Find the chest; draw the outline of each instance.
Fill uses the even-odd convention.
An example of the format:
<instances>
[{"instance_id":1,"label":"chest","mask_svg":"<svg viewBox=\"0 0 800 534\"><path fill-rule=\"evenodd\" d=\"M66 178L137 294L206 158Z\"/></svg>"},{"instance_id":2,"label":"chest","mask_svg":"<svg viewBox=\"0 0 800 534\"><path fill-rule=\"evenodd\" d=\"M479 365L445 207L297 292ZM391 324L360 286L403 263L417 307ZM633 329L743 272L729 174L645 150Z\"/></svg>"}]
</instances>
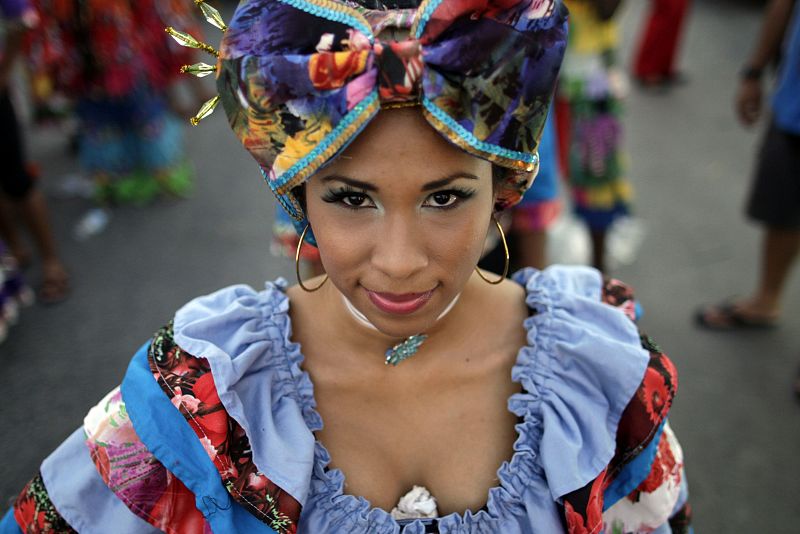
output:
<instances>
[{"instance_id":1,"label":"chest","mask_svg":"<svg viewBox=\"0 0 800 534\"><path fill-rule=\"evenodd\" d=\"M340 469L345 477L345 493L367 498L373 506L390 511L401 497L415 485L426 486L437 500L439 515L480 509L486 502L489 489L497 485L497 468L513 454L516 418L507 409L508 398L519 390L519 386L510 380L514 354L495 355L473 372L465 372L439 376L421 376L413 380L398 380L390 375L357 378L326 370L323 366L309 370L315 383L315 395L325 427L316 436L328 450L332 458L331 466Z\"/></svg>"}]
</instances>

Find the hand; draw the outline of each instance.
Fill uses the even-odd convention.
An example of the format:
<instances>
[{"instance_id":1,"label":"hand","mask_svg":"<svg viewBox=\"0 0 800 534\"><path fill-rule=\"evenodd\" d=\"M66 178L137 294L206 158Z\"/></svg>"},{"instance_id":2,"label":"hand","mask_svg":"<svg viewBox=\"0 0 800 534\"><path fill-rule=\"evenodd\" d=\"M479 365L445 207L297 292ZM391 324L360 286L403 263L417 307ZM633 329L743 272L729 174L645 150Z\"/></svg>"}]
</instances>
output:
<instances>
[{"instance_id":1,"label":"hand","mask_svg":"<svg viewBox=\"0 0 800 534\"><path fill-rule=\"evenodd\" d=\"M749 127L755 124L761 116L762 108L762 89L760 80L748 79L743 79L740 84L735 103L737 113L740 121L744 126Z\"/></svg>"}]
</instances>

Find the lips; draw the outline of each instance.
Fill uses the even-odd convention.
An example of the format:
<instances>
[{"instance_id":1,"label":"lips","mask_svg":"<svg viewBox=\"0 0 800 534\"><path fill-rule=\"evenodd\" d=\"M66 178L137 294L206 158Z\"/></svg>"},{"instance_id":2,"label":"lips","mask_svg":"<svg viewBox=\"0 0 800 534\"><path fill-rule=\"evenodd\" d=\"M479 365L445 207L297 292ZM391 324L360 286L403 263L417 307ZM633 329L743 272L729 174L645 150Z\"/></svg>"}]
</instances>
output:
<instances>
[{"instance_id":1,"label":"lips","mask_svg":"<svg viewBox=\"0 0 800 534\"><path fill-rule=\"evenodd\" d=\"M387 313L403 315L410 314L420 309L429 301L436 288L420 293L411 293L399 294L379 292L366 290L371 302L379 309Z\"/></svg>"}]
</instances>

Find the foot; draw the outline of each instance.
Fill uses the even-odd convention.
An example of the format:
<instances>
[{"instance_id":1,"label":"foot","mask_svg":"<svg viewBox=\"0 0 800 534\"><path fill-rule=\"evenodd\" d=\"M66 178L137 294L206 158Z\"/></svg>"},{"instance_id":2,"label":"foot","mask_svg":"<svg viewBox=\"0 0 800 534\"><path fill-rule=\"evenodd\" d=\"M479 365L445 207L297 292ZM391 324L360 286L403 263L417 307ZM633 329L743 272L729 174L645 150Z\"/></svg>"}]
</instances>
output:
<instances>
[{"instance_id":1,"label":"foot","mask_svg":"<svg viewBox=\"0 0 800 534\"><path fill-rule=\"evenodd\" d=\"M38 292L38 297L39 301L45 304L54 304L59 303L66 299L70 291L69 276L61 263L57 261L52 261L43 265L43 274L42 283Z\"/></svg>"},{"instance_id":2,"label":"foot","mask_svg":"<svg viewBox=\"0 0 800 534\"><path fill-rule=\"evenodd\" d=\"M696 324L701 327L712 330L761 329L773 328L777 326L780 314L779 310L767 308L759 305L752 300L743 299L704 307L698 310L695 317Z\"/></svg>"}]
</instances>

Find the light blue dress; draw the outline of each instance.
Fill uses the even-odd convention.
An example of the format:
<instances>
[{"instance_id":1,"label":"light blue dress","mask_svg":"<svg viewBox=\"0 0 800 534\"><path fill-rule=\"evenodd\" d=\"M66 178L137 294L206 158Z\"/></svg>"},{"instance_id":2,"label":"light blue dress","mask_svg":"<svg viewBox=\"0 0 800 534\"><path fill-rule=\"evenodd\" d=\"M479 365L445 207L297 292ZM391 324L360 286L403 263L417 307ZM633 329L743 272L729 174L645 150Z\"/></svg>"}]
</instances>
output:
<instances>
[{"instance_id":1,"label":"light blue dress","mask_svg":"<svg viewBox=\"0 0 800 534\"><path fill-rule=\"evenodd\" d=\"M519 418L513 456L498 469L499 485L489 490L486 505L479 511L445 515L432 521L414 520L398 521L363 498L344 493L344 474L329 467L330 455L314 434L322 428L310 376L303 369L302 347L293 341L284 282L269 283L260 293L247 286L233 286L190 302L175 314L173 326L175 347L208 363L217 395L232 424L238 424L247 436L258 476L265 477L299 508L299 519L288 532L308 533L421 534L425 532L458 533L550 534L564 532L565 516L570 520L570 495L605 482L606 510L647 478L655 461L663 423L656 424L639 452L640 461L621 464L615 480L603 478L619 447L618 425L645 378L653 357L642 345L638 329L622 308L604 303L605 282L596 270L579 267L553 267L541 272L530 269L517 273L515 280L526 288L526 303L532 314L524 321L528 344L520 349L511 377L523 390L508 400L508 409ZM143 486L142 467L156 465L180 480L193 495L197 514L212 532L273 532L266 522L260 521L222 480L209 452L156 380L160 368L148 359L148 348L160 342L158 337L137 352L119 390L91 411L83 429L79 429L41 465L41 477L52 505L68 524L82 532L156 532L181 518L173 514L166 521L152 504L157 485ZM98 425L97 410L119 401L121 395L125 408L103 422L134 430L143 447L132 448L117 467L109 450L111 469L98 474L97 444L87 439ZM668 513L683 507L685 482L663 507ZM0 533L20 532L9 512L0 526Z\"/></svg>"}]
</instances>

